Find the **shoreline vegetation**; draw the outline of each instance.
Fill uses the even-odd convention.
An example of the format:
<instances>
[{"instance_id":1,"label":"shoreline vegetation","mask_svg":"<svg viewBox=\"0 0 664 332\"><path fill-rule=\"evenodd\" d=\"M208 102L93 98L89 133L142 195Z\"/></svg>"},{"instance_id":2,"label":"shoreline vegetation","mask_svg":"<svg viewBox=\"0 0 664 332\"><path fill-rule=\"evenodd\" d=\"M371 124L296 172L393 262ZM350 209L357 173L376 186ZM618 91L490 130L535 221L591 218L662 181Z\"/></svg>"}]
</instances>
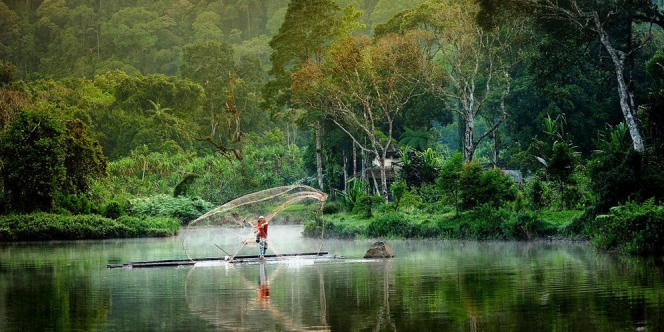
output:
<instances>
[{"instance_id":1,"label":"shoreline vegetation","mask_svg":"<svg viewBox=\"0 0 664 332\"><path fill-rule=\"evenodd\" d=\"M107 218L99 215L65 215L42 212L29 214L13 214L0 217L0 242L37 241L100 239L147 237L167 237L177 235L180 228L180 221L172 217L146 217L142 218L129 216L122 216L116 219Z\"/></svg>"},{"instance_id":2,"label":"shoreline vegetation","mask_svg":"<svg viewBox=\"0 0 664 332\"><path fill-rule=\"evenodd\" d=\"M571 210L542 213L525 212L513 213L505 209L495 210L486 208L456 216L452 213L411 215L392 211L377 214L369 219L343 212L324 216L326 238L376 238L492 240L517 241L545 239L566 240L589 240L569 233L567 227L573 222L572 218L580 216L583 212ZM121 216L114 219L95 214L71 215L38 212L30 214L15 214L0 216L0 242L104 239L142 237L168 237L178 235L181 227L185 227L178 218L170 216ZM277 224L285 225L300 224L304 226L303 235L309 237L320 237L321 231L321 218L310 218L313 214L304 210L279 219ZM230 223L224 226L238 226Z\"/></svg>"},{"instance_id":3,"label":"shoreline vegetation","mask_svg":"<svg viewBox=\"0 0 664 332\"><path fill-rule=\"evenodd\" d=\"M0 1L0 41L0 210L0 241L113 238L175 235L180 228L220 205L238 209L204 223L252 223L260 214L275 213L278 223L303 223L305 236L503 240L550 238L588 239L596 248L629 254L664 256L664 6L647 1L597 4L573 1L550 5L548 0L460 1L367 1L343 8L333 0L239 1L180 3L127 1L92 6L80 1ZM234 200L278 188L300 185L320 190L321 195L271 196L240 205ZM323 210L299 203L301 198L325 200ZM576 24L592 16L596 24Z\"/></svg>"},{"instance_id":4,"label":"shoreline vegetation","mask_svg":"<svg viewBox=\"0 0 664 332\"><path fill-rule=\"evenodd\" d=\"M584 212L575 210L551 211L546 213L526 212L513 212L506 209L495 209L488 207L484 207L458 215L453 213L439 214L411 214L389 211L378 213L370 218L362 218L344 213L328 215L324 216L325 230L325 238L387 238L414 239L478 240L527 241L541 239L580 240L588 240L588 237L573 233L568 229L574 222L574 218L581 216ZM305 223L303 234L310 237L318 237L322 234L320 217L319 219Z\"/></svg>"}]
</instances>

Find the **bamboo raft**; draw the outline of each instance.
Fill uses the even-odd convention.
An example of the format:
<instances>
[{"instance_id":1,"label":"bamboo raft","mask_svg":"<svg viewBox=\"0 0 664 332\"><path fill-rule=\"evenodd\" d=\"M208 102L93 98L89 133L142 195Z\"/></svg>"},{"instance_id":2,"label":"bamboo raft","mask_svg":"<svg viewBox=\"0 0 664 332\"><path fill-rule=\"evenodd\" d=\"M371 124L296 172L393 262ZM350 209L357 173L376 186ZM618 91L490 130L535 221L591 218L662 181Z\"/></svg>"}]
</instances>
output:
<instances>
[{"instance_id":1,"label":"bamboo raft","mask_svg":"<svg viewBox=\"0 0 664 332\"><path fill-rule=\"evenodd\" d=\"M187 259L164 260L148 261L128 262L121 264L107 264L107 268L138 268L161 267L193 266L197 263L204 262L208 262L221 261L229 263L241 263L260 262L259 255L237 255L232 260L230 256ZM296 257L319 258L337 259L343 257L335 255L328 255L328 252L322 252L309 252L274 255L265 255L264 257L271 260L278 259L282 257Z\"/></svg>"}]
</instances>

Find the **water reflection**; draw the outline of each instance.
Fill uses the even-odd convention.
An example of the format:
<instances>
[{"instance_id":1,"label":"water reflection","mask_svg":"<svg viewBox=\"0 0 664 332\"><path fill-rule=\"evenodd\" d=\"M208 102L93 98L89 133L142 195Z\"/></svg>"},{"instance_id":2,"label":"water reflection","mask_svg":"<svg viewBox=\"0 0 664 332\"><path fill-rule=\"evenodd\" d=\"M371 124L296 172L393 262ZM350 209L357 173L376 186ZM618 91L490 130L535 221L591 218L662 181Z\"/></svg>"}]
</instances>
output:
<instances>
[{"instance_id":1,"label":"water reflection","mask_svg":"<svg viewBox=\"0 0 664 332\"><path fill-rule=\"evenodd\" d=\"M269 304L270 296L269 282L267 276L266 266L265 262L260 262L260 276L258 284L258 298L260 303L265 305Z\"/></svg>"},{"instance_id":2,"label":"water reflection","mask_svg":"<svg viewBox=\"0 0 664 332\"><path fill-rule=\"evenodd\" d=\"M60 330L75 331L216 331L257 330L280 331L313 330L349 331L367 330L528 331L569 331L664 330L664 275L655 260L626 258L594 251L588 244L555 242L529 243L441 241L389 241L397 256L390 260L368 260L360 259L373 240L342 241L326 240L324 250L346 256L343 260L322 263L309 259L294 259L251 264L220 263L184 268L106 269L106 263L182 257L181 242L172 238L0 245L0 331ZM273 244L283 252L309 251L307 240L299 237L300 228L276 227L271 230ZM221 235L200 243L229 248L238 245L237 237L230 233L226 242ZM247 248L246 254L255 254L255 248Z\"/></svg>"},{"instance_id":3,"label":"water reflection","mask_svg":"<svg viewBox=\"0 0 664 332\"><path fill-rule=\"evenodd\" d=\"M49 330L58 331L91 331L105 324L111 307L110 289L93 283L91 279L58 265L27 264L21 269L9 269L5 267L1 274L0 291L2 298L0 307L5 308L0 310L0 322L0 330L35 331ZM3 323L8 328L3 328Z\"/></svg>"},{"instance_id":4,"label":"water reflection","mask_svg":"<svg viewBox=\"0 0 664 332\"><path fill-rule=\"evenodd\" d=\"M312 319L308 313L297 313L315 307L304 304L315 299L310 297L312 290L307 282L302 283L298 276L302 267L312 267L313 262L263 262L253 264L195 267L189 271L186 282L186 297L189 310L215 326L224 330L284 330L288 331L311 330L330 330L324 321L325 311L313 315L319 319ZM323 279L316 284L322 288L314 293L324 297L325 291ZM320 298L316 302L324 305L324 300ZM316 274L322 279L324 274Z\"/></svg>"}]
</instances>

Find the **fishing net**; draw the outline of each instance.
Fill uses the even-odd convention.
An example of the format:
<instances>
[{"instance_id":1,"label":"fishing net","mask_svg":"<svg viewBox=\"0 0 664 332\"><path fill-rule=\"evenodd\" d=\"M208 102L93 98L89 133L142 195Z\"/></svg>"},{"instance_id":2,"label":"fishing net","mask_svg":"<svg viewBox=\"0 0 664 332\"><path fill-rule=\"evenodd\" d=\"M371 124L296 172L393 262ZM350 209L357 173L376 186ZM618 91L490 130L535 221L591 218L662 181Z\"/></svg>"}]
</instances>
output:
<instances>
[{"instance_id":1,"label":"fishing net","mask_svg":"<svg viewBox=\"0 0 664 332\"><path fill-rule=\"evenodd\" d=\"M304 201L313 202L322 218L322 208L327 198L326 194L319 190L305 185L295 185L271 188L242 196L213 209L189 223L182 237L182 245L186 255L190 259L217 256L223 253L231 259L246 245L251 245L254 240L253 228L259 216L263 215L270 224L278 216L289 206ZM237 249L232 248L227 251L216 246L215 242L221 236L233 236L238 237L240 245ZM232 234L221 234L218 225L235 226L237 231ZM318 249L319 253L322 246L323 233L321 234L321 241ZM196 238L196 241L191 241L190 238Z\"/></svg>"}]
</instances>

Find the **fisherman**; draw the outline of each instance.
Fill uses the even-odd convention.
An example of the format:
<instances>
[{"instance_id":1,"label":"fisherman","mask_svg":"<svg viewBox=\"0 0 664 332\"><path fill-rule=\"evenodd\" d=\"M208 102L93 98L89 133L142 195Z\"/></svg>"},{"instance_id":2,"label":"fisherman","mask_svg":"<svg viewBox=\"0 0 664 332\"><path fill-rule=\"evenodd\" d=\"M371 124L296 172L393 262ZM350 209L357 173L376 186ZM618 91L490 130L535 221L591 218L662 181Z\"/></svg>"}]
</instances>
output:
<instances>
[{"instance_id":1,"label":"fisherman","mask_svg":"<svg viewBox=\"0 0 664 332\"><path fill-rule=\"evenodd\" d=\"M259 216L254 233L256 234L256 240L259 244L259 259L263 260L268 246L267 240L268 222L264 216Z\"/></svg>"}]
</instances>

